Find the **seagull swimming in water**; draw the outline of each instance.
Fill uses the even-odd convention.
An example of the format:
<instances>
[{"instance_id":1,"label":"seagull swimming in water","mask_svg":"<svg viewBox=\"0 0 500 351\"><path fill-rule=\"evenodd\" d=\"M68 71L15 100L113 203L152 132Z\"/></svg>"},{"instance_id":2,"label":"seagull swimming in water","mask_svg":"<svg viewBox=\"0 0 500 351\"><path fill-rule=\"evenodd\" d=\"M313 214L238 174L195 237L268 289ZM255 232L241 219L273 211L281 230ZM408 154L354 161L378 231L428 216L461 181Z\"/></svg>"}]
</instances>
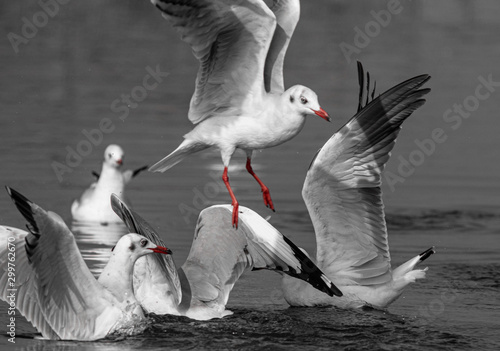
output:
<instances>
[{"instance_id":1,"label":"seagull swimming in water","mask_svg":"<svg viewBox=\"0 0 500 351\"><path fill-rule=\"evenodd\" d=\"M244 150L247 156L246 169L260 185L265 205L275 211L269 190L254 172L251 165L253 150L267 148L282 144L296 136L301 131L307 116L318 116L330 122L330 116L320 107L317 95L309 88L299 85L293 86L285 91L283 76L283 63L286 51L300 15L300 0L274 0L271 8L262 0L152 0L153 3L181 34L182 40L189 44L200 64L194 93L191 100L188 116L190 121L196 125L193 130L184 136L184 140L177 149L151 167L150 171L163 172L180 162L187 156L213 146L220 150L224 168L222 178L231 197L233 209L232 225L238 227L238 202L229 183L228 170L229 162L236 149Z\"/></svg>"},{"instance_id":2,"label":"seagull swimming in water","mask_svg":"<svg viewBox=\"0 0 500 351\"><path fill-rule=\"evenodd\" d=\"M93 172L97 179L97 181L91 184L89 188L85 190L79 199L74 200L71 209L72 216L74 221L106 223L120 222L120 220L112 210L110 204L109 200L112 193L118 194L124 198L125 185L133 178L148 167L144 166L135 170L130 170L122 171L121 168L123 164L124 152L120 146L111 143L105 150L104 155L104 159L101 173Z\"/></svg>"},{"instance_id":3,"label":"seagull swimming in water","mask_svg":"<svg viewBox=\"0 0 500 351\"><path fill-rule=\"evenodd\" d=\"M145 318L144 311L134 295L132 279L134 264L138 258L155 253L170 254L170 250L156 245L146 238L135 233L127 234L121 237L114 248L108 263L97 281L93 276L84 261L77 246L75 238L62 219L55 213L46 211L16 191L7 187L8 192L18 209L28 222L28 232L13 228L0 226L0 298L8 303L11 292L15 287L16 308L42 334L43 338L57 340L78 340L87 341L101 339L113 333L124 334L134 334L143 330ZM11 255L15 246L15 284L11 277Z\"/></svg>"},{"instance_id":4,"label":"seagull swimming in water","mask_svg":"<svg viewBox=\"0 0 500 351\"><path fill-rule=\"evenodd\" d=\"M415 267L435 252L433 247L395 268L391 268L388 237L381 191L381 174L389 158L402 124L411 114L426 101L422 98L431 90L420 87L431 78L425 74L406 81L392 88L361 108L361 102L358 113L333 135L315 156L307 173L302 192L303 197L313 224L317 245L316 264L343 293L342 298L332 297L318 292L302 281L288 276L283 276L282 286L285 300L292 306L312 306L329 305L345 308L358 308L366 305L377 308L386 308L399 297L407 285L425 277L427 269L415 269ZM261 230L263 236L267 231L274 232L275 228L261 217L249 220L242 215L241 220L253 230ZM360 86L364 82L360 75Z\"/></svg>"},{"instance_id":5,"label":"seagull swimming in water","mask_svg":"<svg viewBox=\"0 0 500 351\"><path fill-rule=\"evenodd\" d=\"M243 206L238 210L245 219L237 230L231 227L232 215L231 205L216 205L203 210L199 217L190 251L185 263L178 270L171 256L154 255L138 259L134 269L134 290L137 298L146 311L161 314L183 315L193 319L204 320L223 317L233 313L225 309L232 288L242 274L249 270L270 269L279 273L296 277L325 296L342 296L342 293L295 244L275 230L262 231L255 223L254 218L261 218L257 213ZM163 242L153 228L140 216L128 208L117 196L112 195L112 205L117 214L121 217L129 230L145 236L153 243L162 246ZM246 221L254 224L252 228L247 226Z\"/></svg>"}]
</instances>

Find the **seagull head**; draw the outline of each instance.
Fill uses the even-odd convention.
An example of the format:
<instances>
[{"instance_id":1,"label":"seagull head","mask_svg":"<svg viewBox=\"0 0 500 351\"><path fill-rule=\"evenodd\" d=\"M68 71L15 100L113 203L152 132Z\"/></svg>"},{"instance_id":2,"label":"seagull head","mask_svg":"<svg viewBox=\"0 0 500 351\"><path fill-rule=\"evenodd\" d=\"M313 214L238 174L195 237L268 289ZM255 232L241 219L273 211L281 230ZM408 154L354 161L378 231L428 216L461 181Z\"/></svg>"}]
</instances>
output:
<instances>
[{"instance_id":1,"label":"seagull head","mask_svg":"<svg viewBox=\"0 0 500 351\"><path fill-rule=\"evenodd\" d=\"M138 234L133 233L129 233L129 234L122 236L112 250L114 253L119 252L126 252L135 259L136 259L145 255L154 253L167 254L172 254L172 251L170 249L160 246L154 244L150 240L143 236Z\"/></svg>"},{"instance_id":2,"label":"seagull head","mask_svg":"<svg viewBox=\"0 0 500 351\"><path fill-rule=\"evenodd\" d=\"M123 149L119 146L115 144L110 144L106 149L104 155L105 163L115 168L119 168L123 163L124 153Z\"/></svg>"},{"instance_id":3,"label":"seagull head","mask_svg":"<svg viewBox=\"0 0 500 351\"><path fill-rule=\"evenodd\" d=\"M300 85L296 85L288 90L289 94L289 101L303 116L312 115L316 115L324 119L329 122L331 119L327 112L320 107L319 103L318 98L315 92L308 88Z\"/></svg>"}]
</instances>

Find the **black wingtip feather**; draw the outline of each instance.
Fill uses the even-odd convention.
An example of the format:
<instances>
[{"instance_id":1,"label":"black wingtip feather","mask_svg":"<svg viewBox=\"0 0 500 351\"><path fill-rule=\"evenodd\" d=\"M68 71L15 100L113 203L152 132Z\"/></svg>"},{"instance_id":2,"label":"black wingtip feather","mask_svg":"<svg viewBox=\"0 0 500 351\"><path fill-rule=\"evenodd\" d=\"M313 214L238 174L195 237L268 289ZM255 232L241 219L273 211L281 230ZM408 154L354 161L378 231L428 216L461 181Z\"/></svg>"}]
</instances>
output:
<instances>
[{"instance_id":1,"label":"black wingtip feather","mask_svg":"<svg viewBox=\"0 0 500 351\"><path fill-rule=\"evenodd\" d=\"M323 279L324 274L309 257L302 252L296 245L285 236L283 235L284 240L291 248L294 254L301 263L301 267L302 273L298 273L291 270L287 273L292 276L298 277L305 280L317 289L331 296L343 296L343 294L333 283L327 284Z\"/></svg>"},{"instance_id":2,"label":"black wingtip feather","mask_svg":"<svg viewBox=\"0 0 500 351\"><path fill-rule=\"evenodd\" d=\"M141 172L148 169L150 167L147 165L144 166L139 168L133 171L132 175L133 179L135 177Z\"/></svg>"},{"instance_id":3,"label":"black wingtip feather","mask_svg":"<svg viewBox=\"0 0 500 351\"><path fill-rule=\"evenodd\" d=\"M366 88L365 85L365 71L361 62L357 61L358 76L359 90L358 102L357 113L359 113L365 106L369 104L370 101L374 99L375 92L376 88L376 80L373 84L373 89L370 94L370 83L371 85L370 73L366 70ZM363 107L363 99L365 88L366 90L366 94L364 106Z\"/></svg>"},{"instance_id":4,"label":"black wingtip feather","mask_svg":"<svg viewBox=\"0 0 500 351\"><path fill-rule=\"evenodd\" d=\"M6 186L7 193L8 193L17 208L23 216L29 223L28 229L33 232L34 231L38 232L37 224L34 217L33 218L32 202L20 193L10 187Z\"/></svg>"},{"instance_id":5,"label":"black wingtip feather","mask_svg":"<svg viewBox=\"0 0 500 351\"><path fill-rule=\"evenodd\" d=\"M96 181L98 181L100 177L100 174L98 172L94 171L92 171L92 175L96 178Z\"/></svg>"},{"instance_id":6,"label":"black wingtip feather","mask_svg":"<svg viewBox=\"0 0 500 351\"><path fill-rule=\"evenodd\" d=\"M424 261L425 260L433 254L436 253L435 249L436 248L432 247L423 252L419 255L420 257L420 262Z\"/></svg>"},{"instance_id":7,"label":"black wingtip feather","mask_svg":"<svg viewBox=\"0 0 500 351\"><path fill-rule=\"evenodd\" d=\"M5 187L8 193L17 208L23 216L28 222L25 226L32 235L27 235L25 238L25 246L28 260L31 264L33 254L34 254L40 235L38 227L35 219L33 213L32 202L24 196L15 190L7 186Z\"/></svg>"},{"instance_id":8,"label":"black wingtip feather","mask_svg":"<svg viewBox=\"0 0 500 351\"><path fill-rule=\"evenodd\" d=\"M359 112L362 108L363 91L364 81L364 70L362 65L360 61L357 61L358 76L359 90L358 103L357 112Z\"/></svg>"}]
</instances>

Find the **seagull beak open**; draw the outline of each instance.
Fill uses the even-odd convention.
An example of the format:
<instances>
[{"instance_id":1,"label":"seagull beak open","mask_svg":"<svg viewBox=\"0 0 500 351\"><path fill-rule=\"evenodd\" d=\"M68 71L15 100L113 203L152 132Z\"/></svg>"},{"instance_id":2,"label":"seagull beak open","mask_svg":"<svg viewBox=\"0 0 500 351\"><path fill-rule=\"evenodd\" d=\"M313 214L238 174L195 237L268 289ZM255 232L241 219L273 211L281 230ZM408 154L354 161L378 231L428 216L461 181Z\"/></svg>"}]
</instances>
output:
<instances>
[{"instance_id":1,"label":"seagull beak open","mask_svg":"<svg viewBox=\"0 0 500 351\"><path fill-rule=\"evenodd\" d=\"M165 254L172 254L172 251L170 249L160 246L155 247L157 248L148 248L151 250L156 253Z\"/></svg>"},{"instance_id":2,"label":"seagull beak open","mask_svg":"<svg viewBox=\"0 0 500 351\"><path fill-rule=\"evenodd\" d=\"M316 110L312 109L312 110L315 114L329 122L331 121L331 119L327 112L320 107L319 110Z\"/></svg>"}]
</instances>

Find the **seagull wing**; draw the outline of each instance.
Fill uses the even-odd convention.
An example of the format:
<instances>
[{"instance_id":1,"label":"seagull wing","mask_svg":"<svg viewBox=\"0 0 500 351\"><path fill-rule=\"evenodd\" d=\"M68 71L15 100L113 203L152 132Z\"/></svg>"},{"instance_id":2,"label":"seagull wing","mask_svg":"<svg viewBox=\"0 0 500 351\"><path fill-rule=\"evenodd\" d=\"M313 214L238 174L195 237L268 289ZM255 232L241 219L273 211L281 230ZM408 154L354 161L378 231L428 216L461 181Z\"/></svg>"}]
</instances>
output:
<instances>
[{"instance_id":1,"label":"seagull wing","mask_svg":"<svg viewBox=\"0 0 500 351\"><path fill-rule=\"evenodd\" d=\"M39 304L35 288L36 284L36 280L35 273L28 261L25 246L25 237L30 234L25 231L15 228L0 226L0 298L18 309L21 314L47 339L58 339L59 337L50 326L44 316Z\"/></svg>"},{"instance_id":2,"label":"seagull wing","mask_svg":"<svg viewBox=\"0 0 500 351\"><path fill-rule=\"evenodd\" d=\"M55 332L61 339L84 340L95 339L104 337L108 334L112 321L117 319L121 314L120 309L111 305L115 298L95 280L85 263L79 251L73 235L60 217L55 213L47 212L14 190L7 187L8 192L18 209L27 220L30 233L26 235L24 248L19 248L20 259L16 264L21 282L27 279L31 280L23 293L25 304L20 306L22 312L28 319L36 321L36 327L40 327L44 337L53 337ZM41 320L40 311L46 321ZM29 276L21 276L26 272ZM46 326L45 322L49 325L50 329Z\"/></svg>"},{"instance_id":3,"label":"seagull wing","mask_svg":"<svg viewBox=\"0 0 500 351\"><path fill-rule=\"evenodd\" d=\"M193 243L187 259L181 268L190 284L192 300L199 301L213 308L224 309L233 286L245 270L267 269L279 271L307 281L318 288L330 294L342 295L326 277L292 242L282 235L261 217L250 209L240 206L240 224L237 230L231 226L232 214L232 207L228 205L214 205L201 212L195 232Z\"/></svg>"},{"instance_id":4,"label":"seagull wing","mask_svg":"<svg viewBox=\"0 0 500 351\"><path fill-rule=\"evenodd\" d=\"M149 166L143 166L134 170L127 170L122 173L124 182L126 184L128 183L140 173L145 170L147 170Z\"/></svg>"},{"instance_id":5,"label":"seagull wing","mask_svg":"<svg viewBox=\"0 0 500 351\"><path fill-rule=\"evenodd\" d=\"M277 25L274 33L265 64L264 72L265 88L267 92L282 93L284 90L283 65L286 52L292 36L300 17L300 0L274 0L271 9L275 16L277 21Z\"/></svg>"},{"instance_id":6,"label":"seagull wing","mask_svg":"<svg viewBox=\"0 0 500 351\"><path fill-rule=\"evenodd\" d=\"M233 116L240 114L242 107L255 104L254 99L260 100L265 91L263 73L266 58L276 25L276 18L263 0L152 0L153 4L162 11L164 17L171 22L181 35L182 40L190 45L194 55L200 62L195 91L190 103L189 120L195 124L215 114Z\"/></svg>"},{"instance_id":7,"label":"seagull wing","mask_svg":"<svg viewBox=\"0 0 500 351\"><path fill-rule=\"evenodd\" d=\"M172 255L153 254L140 258L136 263L134 269L134 288L136 297L143 307L149 312L161 313L166 311L158 308L171 308L175 309L179 304L182 297L182 291L177 271ZM111 205L114 211L123 221L130 232L139 234L144 236L156 245L165 247L166 245L150 224L134 211L129 208L117 195L112 194L111 199ZM172 300L172 306L167 306L169 298ZM166 306L159 307L160 302ZM171 309L167 310L172 313Z\"/></svg>"},{"instance_id":8,"label":"seagull wing","mask_svg":"<svg viewBox=\"0 0 500 351\"><path fill-rule=\"evenodd\" d=\"M403 121L425 102L422 98L431 89L419 89L430 77L425 74L406 81L394 87L372 101L361 110L336 133L328 141L318 152L312 162L304 183L302 194L313 223L317 241L317 262L327 275L338 281L343 278L351 282L365 285L385 283L391 279L390 259L386 225L381 194L381 173L388 160Z\"/></svg>"}]
</instances>

